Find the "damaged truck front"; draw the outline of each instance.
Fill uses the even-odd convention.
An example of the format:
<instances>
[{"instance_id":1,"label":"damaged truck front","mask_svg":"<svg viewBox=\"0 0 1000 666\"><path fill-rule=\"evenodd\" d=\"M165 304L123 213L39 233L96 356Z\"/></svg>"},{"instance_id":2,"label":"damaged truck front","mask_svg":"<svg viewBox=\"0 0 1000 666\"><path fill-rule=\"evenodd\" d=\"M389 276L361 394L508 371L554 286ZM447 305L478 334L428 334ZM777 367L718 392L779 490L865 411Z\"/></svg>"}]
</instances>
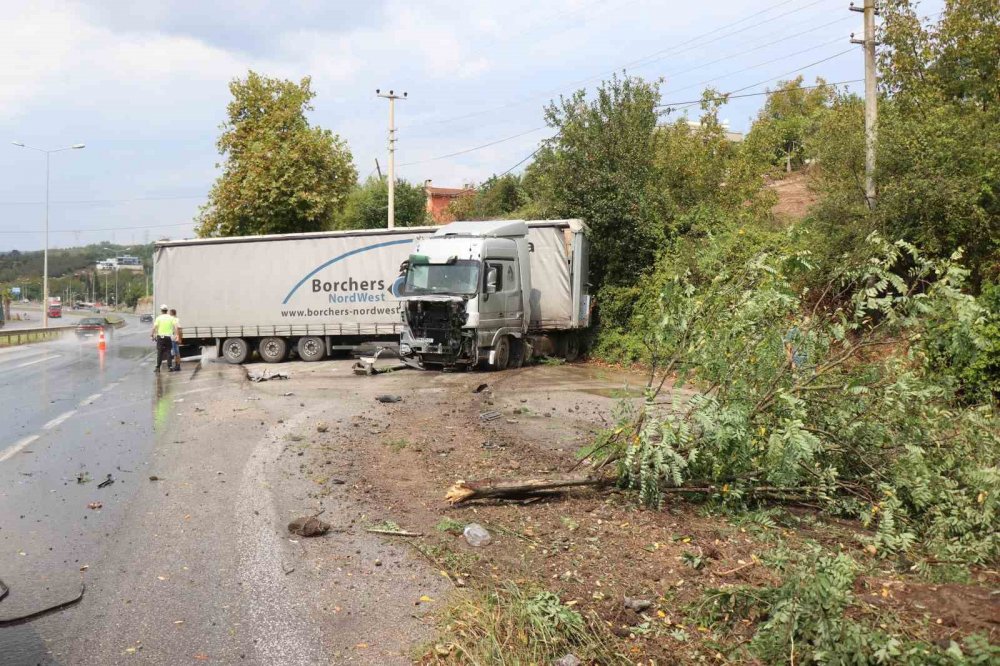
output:
<instances>
[{"instance_id":1,"label":"damaged truck front","mask_svg":"<svg viewBox=\"0 0 1000 666\"><path fill-rule=\"evenodd\" d=\"M582 331L589 326L590 304L587 281L587 251L586 228L580 220L457 222L444 226L431 236L419 239L410 257L399 292L404 324L400 342L400 355L425 366L448 367L486 366L495 370L518 367L536 355L561 356L572 360L578 354Z\"/></svg>"}]
</instances>

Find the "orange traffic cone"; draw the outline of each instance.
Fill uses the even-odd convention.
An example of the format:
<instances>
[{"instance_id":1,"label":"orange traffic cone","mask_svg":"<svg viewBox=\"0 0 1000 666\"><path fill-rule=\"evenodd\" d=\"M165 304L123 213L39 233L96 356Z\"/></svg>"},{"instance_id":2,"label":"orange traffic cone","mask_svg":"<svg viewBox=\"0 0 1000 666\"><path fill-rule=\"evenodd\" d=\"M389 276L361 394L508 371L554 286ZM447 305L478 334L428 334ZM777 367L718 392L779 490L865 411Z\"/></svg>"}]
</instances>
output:
<instances>
[{"instance_id":1,"label":"orange traffic cone","mask_svg":"<svg viewBox=\"0 0 1000 666\"><path fill-rule=\"evenodd\" d=\"M106 351L106 344L105 335L103 329L99 332L98 351Z\"/></svg>"}]
</instances>

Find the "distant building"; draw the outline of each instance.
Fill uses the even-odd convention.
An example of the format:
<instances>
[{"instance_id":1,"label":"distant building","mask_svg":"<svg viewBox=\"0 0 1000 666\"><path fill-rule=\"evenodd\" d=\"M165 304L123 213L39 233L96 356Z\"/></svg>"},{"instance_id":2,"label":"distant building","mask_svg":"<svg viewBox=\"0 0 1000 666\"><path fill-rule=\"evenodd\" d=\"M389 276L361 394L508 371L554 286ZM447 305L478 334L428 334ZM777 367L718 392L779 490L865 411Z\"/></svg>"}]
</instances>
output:
<instances>
[{"instance_id":1,"label":"distant building","mask_svg":"<svg viewBox=\"0 0 1000 666\"><path fill-rule=\"evenodd\" d=\"M431 180L426 180L424 186L426 197L426 210L435 224L442 224L454 221L454 217L449 213L448 208L452 201L462 197L469 196L475 193L475 188L470 186L459 188L434 187Z\"/></svg>"},{"instance_id":2,"label":"distant building","mask_svg":"<svg viewBox=\"0 0 1000 666\"><path fill-rule=\"evenodd\" d=\"M96 262L96 270L127 270L141 272L144 270L142 262L138 257L126 255L122 255L101 261Z\"/></svg>"}]
</instances>

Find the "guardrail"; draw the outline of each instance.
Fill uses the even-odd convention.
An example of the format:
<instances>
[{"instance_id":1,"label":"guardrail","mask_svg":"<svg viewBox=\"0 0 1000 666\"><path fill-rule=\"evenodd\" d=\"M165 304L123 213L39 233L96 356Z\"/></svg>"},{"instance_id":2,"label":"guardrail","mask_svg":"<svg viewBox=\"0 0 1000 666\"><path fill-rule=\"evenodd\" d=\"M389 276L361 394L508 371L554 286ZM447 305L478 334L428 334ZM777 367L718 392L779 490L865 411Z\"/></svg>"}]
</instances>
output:
<instances>
[{"instance_id":1,"label":"guardrail","mask_svg":"<svg viewBox=\"0 0 1000 666\"><path fill-rule=\"evenodd\" d=\"M13 346L56 339L76 329L74 325L43 328L24 328L8 330L0 328L0 347Z\"/></svg>"}]
</instances>

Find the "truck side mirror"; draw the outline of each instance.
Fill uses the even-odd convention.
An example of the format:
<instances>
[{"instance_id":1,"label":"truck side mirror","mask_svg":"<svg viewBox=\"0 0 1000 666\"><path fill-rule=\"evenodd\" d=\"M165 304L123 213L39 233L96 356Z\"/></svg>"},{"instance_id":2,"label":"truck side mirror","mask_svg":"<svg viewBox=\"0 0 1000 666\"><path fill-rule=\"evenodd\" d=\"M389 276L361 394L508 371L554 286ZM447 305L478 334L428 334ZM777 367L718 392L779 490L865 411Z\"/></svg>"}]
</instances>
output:
<instances>
[{"instance_id":1,"label":"truck side mirror","mask_svg":"<svg viewBox=\"0 0 1000 666\"><path fill-rule=\"evenodd\" d=\"M490 268L487 273L486 282L486 293L491 294L496 293L497 289L497 268Z\"/></svg>"}]
</instances>

